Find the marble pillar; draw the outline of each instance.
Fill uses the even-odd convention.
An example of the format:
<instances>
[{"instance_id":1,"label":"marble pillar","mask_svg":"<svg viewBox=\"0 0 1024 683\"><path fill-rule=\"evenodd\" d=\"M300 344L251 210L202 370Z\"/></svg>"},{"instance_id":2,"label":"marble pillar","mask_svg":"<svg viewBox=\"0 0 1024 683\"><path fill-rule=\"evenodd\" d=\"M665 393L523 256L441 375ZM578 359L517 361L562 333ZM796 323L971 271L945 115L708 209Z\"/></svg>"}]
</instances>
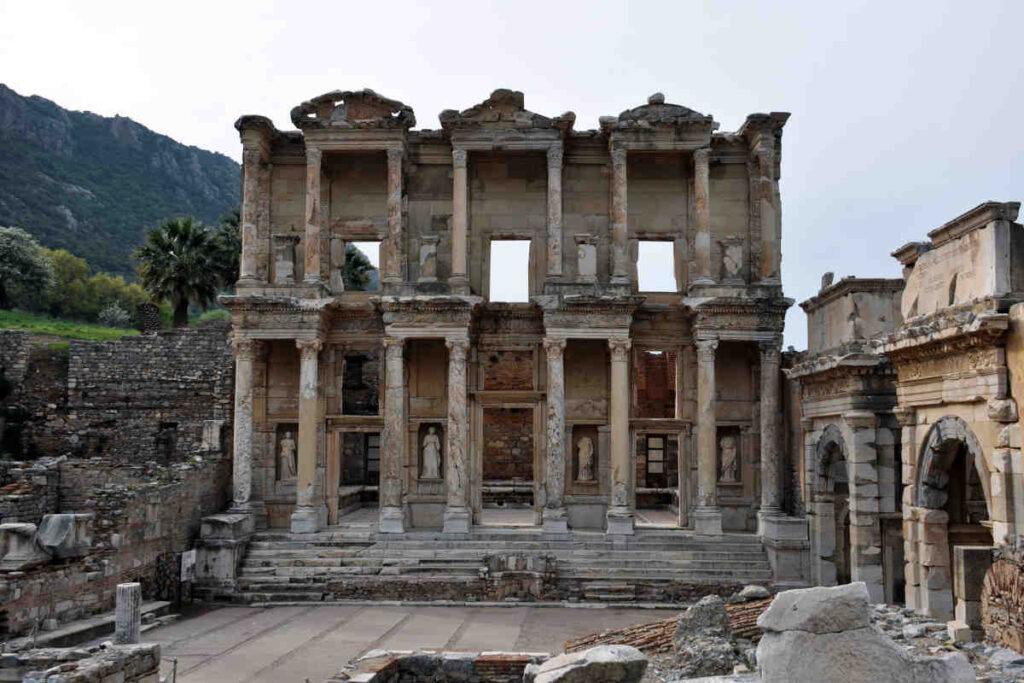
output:
<instances>
[{"instance_id":1,"label":"marble pillar","mask_svg":"<svg viewBox=\"0 0 1024 683\"><path fill-rule=\"evenodd\" d=\"M779 423L780 417L780 340L771 340L760 343L761 360L760 369L760 437L761 503L758 515L758 532L763 535L765 530L764 519L768 517L776 517L782 515L782 491L780 473L780 455L781 451Z\"/></svg>"},{"instance_id":2,"label":"marble pillar","mask_svg":"<svg viewBox=\"0 0 1024 683\"><path fill-rule=\"evenodd\" d=\"M243 185L240 234L241 248L239 285L253 284L257 279L258 266L257 251L257 241L258 237L257 218L260 200L260 182L262 171L261 157L262 153L259 148L247 145L243 146Z\"/></svg>"},{"instance_id":3,"label":"marble pillar","mask_svg":"<svg viewBox=\"0 0 1024 683\"><path fill-rule=\"evenodd\" d=\"M563 534L568 532L567 512L564 501L566 463L565 422L564 355L566 339L544 339L545 354L547 359L546 434L545 499L543 513L543 527L545 533Z\"/></svg>"},{"instance_id":4,"label":"marble pillar","mask_svg":"<svg viewBox=\"0 0 1024 683\"><path fill-rule=\"evenodd\" d=\"M114 642L118 645L138 644L140 642L141 626L142 591L141 584L136 582L118 584L116 588L115 599L115 633Z\"/></svg>"},{"instance_id":5,"label":"marble pillar","mask_svg":"<svg viewBox=\"0 0 1024 683\"><path fill-rule=\"evenodd\" d=\"M759 211L761 232L761 269L760 278L763 283L779 284L780 255L779 250L780 243L779 224L777 206L777 191L775 177L775 155L773 145L774 139L769 139L767 144L763 144L757 149L756 156L757 179L754 184Z\"/></svg>"},{"instance_id":6,"label":"marble pillar","mask_svg":"<svg viewBox=\"0 0 1024 683\"><path fill-rule=\"evenodd\" d=\"M296 339L300 355L298 454L296 486L296 504L291 519L291 532L296 533L314 533L326 523L326 507L323 500L318 500L315 494L317 469L320 413L319 404L319 353L323 346L322 340L315 338Z\"/></svg>"},{"instance_id":7,"label":"marble pillar","mask_svg":"<svg viewBox=\"0 0 1024 683\"><path fill-rule=\"evenodd\" d=\"M634 534L634 516L631 504L633 475L631 458L629 416L630 397L629 382L629 361L631 343L629 339L616 338L608 340L611 358L610 414L611 438L611 504L607 514L607 534Z\"/></svg>"},{"instance_id":8,"label":"marble pillar","mask_svg":"<svg viewBox=\"0 0 1024 683\"><path fill-rule=\"evenodd\" d=\"M710 186L709 170L710 148L705 147L694 150L694 183L696 226L694 242L696 269L694 284L710 284L714 282L711 272L711 240L709 194Z\"/></svg>"},{"instance_id":9,"label":"marble pillar","mask_svg":"<svg viewBox=\"0 0 1024 683\"><path fill-rule=\"evenodd\" d=\"M697 340L697 375L698 479L697 506L692 516L696 533L706 535L722 535L722 520L721 511L717 505L717 484L718 474L715 372L715 355L719 340Z\"/></svg>"},{"instance_id":10,"label":"marble pillar","mask_svg":"<svg viewBox=\"0 0 1024 683\"><path fill-rule=\"evenodd\" d=\"M384 423L381 441L380 507L379 528L380 533L403 533L405 529L405 514L402 492L402 472L405 464L406 432L404 382L403 339L386 337L382 340L385 348L385 382Z\"/></svg>"},{"instance_id":11,"label":"marble pillar","mask_svg":"<svg viewBox=\"0 0 1024 683\"><path fill-rule=\"evenodd\" d=\"M547 277L552 278L562 276L563 269L562 187L563 148L561 142L548 148L547 155L548 182L547 187Z\"/></svg>"},{"instance_id":12,"label":"marble pillar","mask_svg":"<svg viewBox=\"0 0 1024 683\"><path fill-rule=\"evenodd\" d=\"M467 265L468 200L468 189L467 170L468 152L464 149L453 149L453 187L451 260L452 266L450 283L453 294L469 294L469 285Z\"/></svg>"},{"instance_id":13,"label":"marble pillar","mask_svg":"<svg viewBox=\"0 0 1024 683\"><path fill-rule=\"evenodd\" d=\"M612 167L611 180L611 216L612 238L612 283L627 284L629 280L628 212L627 205L627 152L625 148L616 147L611 150Z\"/></svg>"},{"instance_id":14,"label":"marble pillar","mask_svg":"<svg viewBox=\"0 0 1024 683\"><path fill-rule=\"evenodd\" d=\"M467 448L468 419L467 402L466 363L470 340L462 338L446 339L449 356L448 361L448 404L446 434L446 508L444 514L444 533L466 534L470 532L471 512L469 505L469 464Z\"/></svg>"},{"instance_id":15,"label":"marble pillar","mask_svg":"<svg viewBox=\"0 0 1024 683\"><path fill-rule=\"evenodd\" d=\"M238 338L233 341L233 349L235 356L235 396L233 434L233 496L232 511L260 516L264 513L263 502L252 501L254 411L253 407L254 385L254 366L256 358L262 347L261 343L251 339Z\"/></svg>"},{"instance_id":16,"label":"marble pillar","mask_svg":"<svg viewBox=\"0 0 1024 683\"><path fill-rule=\"evenodd\" d=\"M319 148L307 147L306 154L306 191L305 214L306 220L304 242L304 282L313 285L318 285L322 282L321 265L321 226L322 222L321 209L321 177L322 153Z\"/></svg>"},{"instance_id":17,"label":"marble pillar","mask_svg":"<svg viewBox=\"0 0 1024 683\"><path fill-rule=\"evenodd\" d=\"M391 285L400 285L404 279L405 259L405 238L403 230L402 211L403 176L403 164L404 150L399 147L387 148L387 204L388 236L387 261L385 265L383 281Z\"/></svg>"}]
</instances>

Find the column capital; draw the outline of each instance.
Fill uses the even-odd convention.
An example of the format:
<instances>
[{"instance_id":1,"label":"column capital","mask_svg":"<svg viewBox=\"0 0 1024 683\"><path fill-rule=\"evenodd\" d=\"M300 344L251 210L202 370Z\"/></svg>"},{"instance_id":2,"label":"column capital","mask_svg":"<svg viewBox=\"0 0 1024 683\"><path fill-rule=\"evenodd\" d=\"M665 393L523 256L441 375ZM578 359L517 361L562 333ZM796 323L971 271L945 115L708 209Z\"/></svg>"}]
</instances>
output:
<instances>
[{"instance_id":1,"label":"column capital","mask_svg":"<svg viewBox=\"0 0 1024 683\"><path fill-rule=\"evenodd\" d=\"M561 142L553 144L547 148L547 162L549 167L561 167L563 163L563 158L564 150Z\"/></svg>"},{"instance_id":2,"label":"column capital","mask_svg":"<svg viewBox=\"0 0 1024 683\"><path fill-rule=\"evenodd\" d=\"M715 353L719 343L718 339L707 339L705 340L698 340L695 342L697 349L698 362L713 362L715 357Z\"/></svg>"},{"instance_id":3,"label":"column capital","mask_svg":"<svg viewBox=\"0 0 1024 683\"><path fill-rule=\"evenodd\" d=\"M557 360L562 357L567 343L567 339L551 338L544 338L543 343L547 358L550 360Z\"/></svg>"},{"instance_id":4,"label":"column capital","mask_svg":"<svg viewBox=\"0 0 1024 683\"><path fill-rule=\"evenodd\" d=\"M758 167L759 176L771 179L774 175L774 166L775 152L774 147L767 144L760 144L755 151L755 157Z\"/></svg>"},{"instance_id":5,"label":"column capital","mask_svg":"<svg viewBox=\"0 0 1024 683\"><path fill-rule=\"evenodd\" d=\"M454 338L445 338L445 346L449 349L451 356L464 361L466 357L470 344L469 339L456 337Z\"/></svg>"},{"instance_id":6,"label":"column capital","mask_svg":"<svg viewBox=\"0 0 1024 683\"><path fill-rule=\"evenodd\" d=\"M631 347L631 340L624 338L614 338L608 340L608 344L611 355L611 359L613 362L618 361L624 361L628 360L628 353Z\"/></svg>"},{"instance_id":7,"label":"column capital","mask_svg":"<svg viewBox=\"0 0 1024 683\"><path fill-rule=\"evenodd\" d=\"M695 164L707 165L710 161L711 149L710 147L702 147L694 150L693 155Z\"/></svg>"},{"instance_id":8,"label":"column capital","mask_svg":"<svg viewBox=\"0 0 1024 683\"><path fill-rule=\"evenodd\" d=\"M461 148L453 148L452 152L453 166L456 168L466 168L468 157L468 150Z\"/></svg>"},{"instance_id":9,"label":"column capital","mask_svg":"<svg viewBox=\"0 0 1024 683\"><path fill-rule=\"evenodd\" d=\"M610 150L610 154L613 164L618 165L625 164L627 159L627 150L623 147L615 147Z\"/></svg>"},{"instance_id":10,"label":"column capital","mask_svg":"<svg viewBox=\"0 0 1024 683\"><path fill-rule=\"evenodd\" d=\"M253 361L259 354L262 350L262 342L253 339L237 337L232 339L232 347L235 357L241 360Z\"/></svg>"},{"instance_id":11,"label":"column capital","mask_svg":"<svg viewBox=\"0 0 1024 683\"><path fill-rule=\"evenodd\" d=\"M307 165L320 165L322 160L322 151L320 148L316 147L307 146L306 151L306 157Z\"/></svg>"},{"instance_id":12,"label":"column capital","mask_svg":"<svg viewBox=\"0 0 1024 683\"><path fill-rule=\"evenodd\" d=\"M390 359L400 359L403 353L405 344L405 339L398 337L382 337L381 342L385 351L386 357Z\"/></svg>"},{"instance_id":13,"label":"column capital","mask_svg":"<svg viewBox=\"0 0 1024 683\"><path fill-rule=\"evenodd\" d=\"M318 338L303 338L295 340L296 346L299 350L303 360L315 358L323 348L323 341Z\"/></svg>"},{"instance_id":14,"label":"column capital","mask_svg":"<svg viewBox=\"0 0 1024 683\"><path fill-rule=\"evenodd\" d=\"M766 340L758 342L762 360L762 363L772 363L779 364L781 357L781 350L779 340Z\"/></svg>"},{"instance_id":15,"label":"column capital","mask_svg":"<svg viewBox=\"0 0 1024 683\"><path fill-rule=\"evenodd\" d=\"M401 147L388 147L386 151L389 164L401 163L404 155L404 149Z\"/></svg>"},{"instance_id":16,"label":"column capital","mask_svg":"<svg viewBox=\"0 0 1024 683\"><path fill-rule=\"evenodd\" d=\"M257 147L243 146L243 167L251 169L256 168L263 165L263 154L261 149Z\"/></svg>"}]
</instances>

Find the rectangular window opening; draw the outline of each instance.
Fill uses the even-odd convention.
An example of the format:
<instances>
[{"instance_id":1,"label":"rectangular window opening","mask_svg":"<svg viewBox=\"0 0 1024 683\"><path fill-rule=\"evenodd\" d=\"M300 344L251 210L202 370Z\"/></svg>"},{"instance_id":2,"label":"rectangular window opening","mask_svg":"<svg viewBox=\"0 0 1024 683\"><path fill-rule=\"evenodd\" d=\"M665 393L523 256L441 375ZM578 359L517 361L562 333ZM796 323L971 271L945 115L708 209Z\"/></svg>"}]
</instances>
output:
<instances>
[{"instance_id":1,"label":"rectangular window opening","mask_svg":"<svg viewBox=\"0 0 1024 683\"><path fill-rule=\"evenodd\" d=\"M646 292L676 292L677 288L675 272L674 241L639 241L638 246L637 270L639 290Z\"/></svg>"},{"instance_id":2,"label":"rectangular window opening","mask_svg":"<svg viewBox=\"0 0 1024 683\"><path fill-rule=\"evenodd\" d=\"M491 240L489 300L493 302L529 302L529 274L530 240Z\"/></svg>"},{"instance_id":3,"label":"rectangular window opening","mask_svg":"<svg viewBox=\"0 0 1024 683\"><path fill-rule=\"evenodd\" d=\"M342 271L345 290L350 291L379 291L379 283L380 253L381 241L354 241L346 243L345 256L345 264Z\"/></svg>"}]
</instances>

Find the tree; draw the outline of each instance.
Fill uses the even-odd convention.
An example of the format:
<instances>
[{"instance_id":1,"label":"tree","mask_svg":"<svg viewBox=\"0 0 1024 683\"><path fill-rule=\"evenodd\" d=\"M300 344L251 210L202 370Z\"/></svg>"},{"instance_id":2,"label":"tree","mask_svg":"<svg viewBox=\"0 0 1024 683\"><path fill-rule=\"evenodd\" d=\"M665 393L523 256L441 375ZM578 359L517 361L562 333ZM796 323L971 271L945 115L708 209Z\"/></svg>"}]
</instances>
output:
<instances>
[{"instance_id":1,"label":"tree","mask_svg":"<svg viewBox=\"0 0 1024 683\"><path fill-rule=\"evenodd\" d=\"M40 246L30 234L18 228L0 227L0 309L10 309L13 303L21 297L28 297L35 293L46 291L54 282L53 269Z\"/></svg>"},{"instance_id":2,"label":"tree","mask_svg":"<svg viewBox=\"0 0 1024 683\"><path fill-rule=\"evenodd\" d=\"M188 306L194 302L205 310L214 302L219 281L217 250L214 236L205 230L200 222L191 217L166 219L155 229L148 231L143 245L136 250L134 255L140 262L138 269L139 279L155 301L168 298L173 308L173 323L175 327L188 326Z\"/></svg>"},{"instance_id":3,"label":"tree","mask_svg":"<svg viewBox=\"0 0 1024 683\"><path fill-rule=\"evenodd\" d=\"M365 290L371 281L371 274L375 269L366 255L350 242L346 244L344 265L342 271L343 282L346 290Z\"/></svg>"},{"instance_id":4,"label":"tree","mask_svg":"<svg viewBox=\"0 0 1024 683\"><path fill-rule=\"evenodd\" d=\"M214 236L214 241L217 252L217 271L222 289L229 289L233 288L239 276L241 250L242 246L239 227L240 223L240 210L236 208L229 213L221 217L219 227Z\"/></svg>"}]
</instances>

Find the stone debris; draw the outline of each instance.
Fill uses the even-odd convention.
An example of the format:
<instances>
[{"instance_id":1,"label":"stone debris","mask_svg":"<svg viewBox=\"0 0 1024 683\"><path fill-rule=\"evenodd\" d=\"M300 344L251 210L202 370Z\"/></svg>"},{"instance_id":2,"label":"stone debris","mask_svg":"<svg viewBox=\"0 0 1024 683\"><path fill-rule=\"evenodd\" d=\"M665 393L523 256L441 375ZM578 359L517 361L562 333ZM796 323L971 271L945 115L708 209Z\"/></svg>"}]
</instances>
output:
<instances>
[{"instance_id":1,"label":"stone debris","mask_svg":"<svg viewBox=\"0 0 1024 683\"><path fill-rule=\"evenodd\" d=\"M532 664L526 667L523 683L640 683L648 664L648 658L638 649L624 645L603 645L580 652L563 654L548 660L541 664Z\"/></svg>"}]
</instances>

